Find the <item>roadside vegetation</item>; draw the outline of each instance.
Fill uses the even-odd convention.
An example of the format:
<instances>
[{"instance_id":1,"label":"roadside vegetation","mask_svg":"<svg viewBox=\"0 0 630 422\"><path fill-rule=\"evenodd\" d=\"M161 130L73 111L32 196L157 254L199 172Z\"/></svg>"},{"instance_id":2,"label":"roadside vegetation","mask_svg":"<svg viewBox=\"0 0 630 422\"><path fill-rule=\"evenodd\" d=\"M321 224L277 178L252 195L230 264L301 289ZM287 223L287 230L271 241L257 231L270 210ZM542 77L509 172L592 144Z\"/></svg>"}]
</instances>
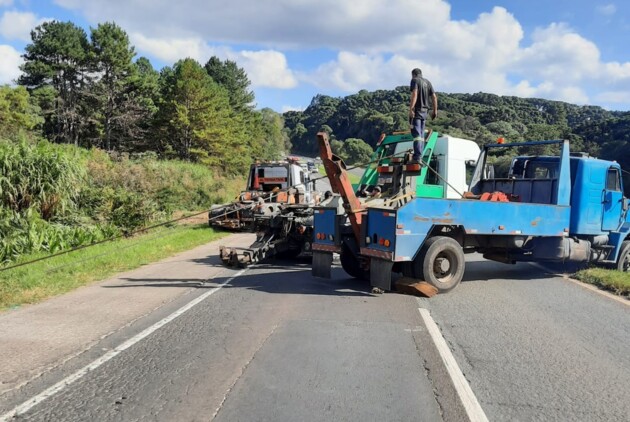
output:
<instances>
[{"instance_id":1,"label":"roadside vegetation","mask_svg":"<svg viewBox=\"0 0 630 422\"><path fill-rule=\"evenodd\" d=\"M208 228L206 224L185 224L160 228L132 238L124 238L58 256L26 266L11 269L0 273L0 310L38 302L49 297L61 294L94 281L102 280L119 272L131 270L145 264L153 262L217 239L225 235ZM20 261L24 261L44 256L45 253L24 256Z\"/></svg>"},{"instance_id":2,"label":"roadside vegetation","mask_svg":"<svg viewBox=\"0 0 630 422\"><path fill-rule=\"evenodd\" d=\"M97 149L87 150L65 145L56 145L46 141L32 142L22 141L0 141L0 247L0 263L6 265L26 255L37 253L53 253L121 235L126 235L149 225L170 219L174 212L189 212L207 209L213 204L230 201L242 183L242 178L219 178L206 166L173 160L162 161L147 155L139 157L113 156Z\"/></svg>"},{"instance_id":3,"label":"roadside vegetation","mask_svg":"<svg viewBox=\"0 0 630 422\"><path fill-rule=\"evenodd\" d=\"M630 299L630 273L626 273L614 270L610 270L599 268L590 268L578 272L574 275L578 280L609 290L620 296L624 296L628 299Z\"/></svg>"}]
</instances>

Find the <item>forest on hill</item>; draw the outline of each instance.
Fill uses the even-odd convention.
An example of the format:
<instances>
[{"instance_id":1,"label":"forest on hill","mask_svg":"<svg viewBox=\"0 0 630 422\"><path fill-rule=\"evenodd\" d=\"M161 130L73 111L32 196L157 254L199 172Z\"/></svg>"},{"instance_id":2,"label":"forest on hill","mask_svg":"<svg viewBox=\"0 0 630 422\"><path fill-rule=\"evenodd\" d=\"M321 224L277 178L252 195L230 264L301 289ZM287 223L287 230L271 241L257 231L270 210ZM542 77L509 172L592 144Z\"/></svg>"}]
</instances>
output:
<instances>
[{"instance_id":1,"label":"forest on hill","mask_svg":"<svg viewBox=\"0 0 630 422\"><path fill-rule=\"evenodd\" d=\"M501 136L508 142L554 139L569 139L573 151L583 151L600 158L618 161L626 171L630 171L630 112L609 111L597 106L579 106L563 102L532 98L523 98L482 93L466 94L454 94L438 93L439 113L437 119L428 121L427 127L442 133L473 140L482 145L493 142ZM342 141L346 139L363 140L373 148L382 132L409 130L407 117L410 95L408 87L401 86L391 90L363 91L341 98L317 95L304 111L292 111L284 113L286 129L295 150L305 154L316 154L315 134L321 130L327 131L332 139ZM630 178L625 173L626 191L630 185Z\"/></svg>"}]
</instances>

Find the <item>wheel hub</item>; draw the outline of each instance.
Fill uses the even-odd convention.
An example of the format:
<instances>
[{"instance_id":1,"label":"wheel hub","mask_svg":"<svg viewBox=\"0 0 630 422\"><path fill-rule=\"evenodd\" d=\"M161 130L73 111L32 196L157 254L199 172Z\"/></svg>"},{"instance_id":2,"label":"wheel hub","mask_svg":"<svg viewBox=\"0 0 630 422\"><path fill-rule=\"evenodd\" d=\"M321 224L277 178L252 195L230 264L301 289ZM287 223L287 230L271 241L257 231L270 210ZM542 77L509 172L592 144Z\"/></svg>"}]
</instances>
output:
<instances>
[{"instance_id":1,"label":"wheel hub","mask_svg":"<svg viewBox=\"0 0 630 422\"><path fill-rule=\"evenodd\" d=\"M442 256L444 257L439 257L435 260L434 267L434 273L439 277L444 277L449 275L450 273L451 268L451 264L450 260L446 257Z\"/></svg>"}]
</instances>

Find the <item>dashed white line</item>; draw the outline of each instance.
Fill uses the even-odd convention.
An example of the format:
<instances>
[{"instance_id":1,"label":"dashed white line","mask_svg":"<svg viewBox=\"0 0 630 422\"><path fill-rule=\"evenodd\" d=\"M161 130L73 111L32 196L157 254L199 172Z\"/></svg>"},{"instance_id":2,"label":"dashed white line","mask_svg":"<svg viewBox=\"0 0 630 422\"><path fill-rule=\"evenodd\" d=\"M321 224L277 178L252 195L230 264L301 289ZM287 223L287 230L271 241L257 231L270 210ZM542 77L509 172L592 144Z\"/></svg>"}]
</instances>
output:
<instances>
[{"instance_id":1,"label":"dashed white line","mask_svg":"<svg viewBox=\"0 0 630 422\"><path fill-rule=\"evenodd\" d=\"M435 345L450 376L454 386L469 418L473 422L488 422L487 417L458 365L438 327L427 309L419 308L420 313Z\"/></svg>"},{"instance_id":2,"label":"dashed white line","mask_svg":"<svg viewBox=\"0 0 630 422\"><path fill-rule=\"evenodd\" d=\"M219 290L227 284L244 273L248 269L242 269L233 276L229 278L217 286L196 298L168 316L129 339L94 361L35 396L6 413L0 417L0 422L8 422L13 418L23 414L45 400L60 392L65 388L81 378L89 372L94 370L159 329L183 314Z\"/></svg>"}]
</instances>

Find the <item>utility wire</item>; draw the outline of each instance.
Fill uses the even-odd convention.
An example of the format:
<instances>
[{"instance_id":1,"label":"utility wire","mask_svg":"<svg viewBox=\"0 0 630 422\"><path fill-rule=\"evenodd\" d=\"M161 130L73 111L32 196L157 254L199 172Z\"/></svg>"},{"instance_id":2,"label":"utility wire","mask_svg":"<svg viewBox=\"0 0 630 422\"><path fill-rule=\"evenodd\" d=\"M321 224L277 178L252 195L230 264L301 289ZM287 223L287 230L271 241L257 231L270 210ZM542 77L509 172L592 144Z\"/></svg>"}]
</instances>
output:
<instances>
[{"instance_id":1,"label":"utility wire","mask_svg":"<svg viewBox=\"0 0 630 422\"><path fill-rule=\"evenodd\" d=\"M99 241L62 251L46 256L1 268L0 267L0 272L2 272L28 265L80 250L119 239L125 237L129 237L155 228L164 226L209 212L206 210L200 212L188 215L175 219L153 225L133 231L129 233L122 233Z\"/></svg>"},{"instance_id":2,"label":"utility wire","mask_svg":"<svg viewBox=\"0 0 630 422\"><path fill-rule=\"evenodd\" d=\"M92 260L106 256L110 255L115 252L119 252L123 250L127 250L140 244L141 241L154 241L162 238L166 236L172 234L167 230L161 231L156 232L149 237L143 237L139 238L134 242L127 245L121 246L113 250L95 255L90 256L51 268L47 268L42 271L46 274L49 274L59 270L63 269L83 263Z\"/></svg>"}]
</instances>

